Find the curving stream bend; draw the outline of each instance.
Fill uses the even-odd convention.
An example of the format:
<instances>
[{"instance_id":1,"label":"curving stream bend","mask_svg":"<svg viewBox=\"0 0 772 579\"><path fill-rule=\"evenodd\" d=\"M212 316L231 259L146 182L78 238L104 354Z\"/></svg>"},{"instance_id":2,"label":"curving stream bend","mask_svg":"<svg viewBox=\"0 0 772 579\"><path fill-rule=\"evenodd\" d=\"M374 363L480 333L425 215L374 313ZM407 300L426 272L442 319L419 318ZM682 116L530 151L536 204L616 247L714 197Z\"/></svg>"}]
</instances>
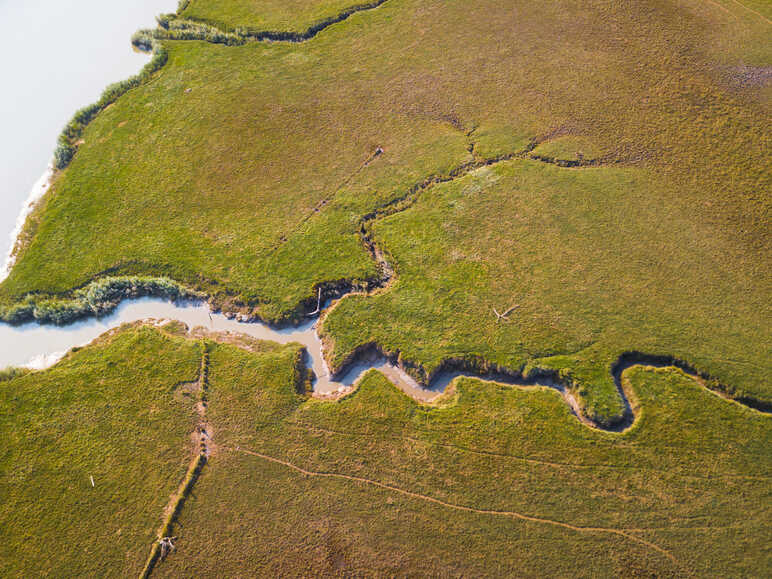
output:
<instances>
[{"instance_id":1,"label":"curving stream bend","mask_svg":"<svg viewBox=\"0 0 772 579\"><path fill-rule=\"evenodd\" d=\"M572 393L550 372L542 372L527 378L516 372L491 372L483 374L447 364L432 378L428 387L421 385L397 364L373 346L362 348L338 374L332 374L326 364L322 343L317 332L318 318L311 318L299 326L275 328L261 322L242 322L220 313L212 312L206 304L199 302L175 303L156 298L141 298L122 302L111 314L100 318L89 318L67 326L40 325L37 321L17 326L0 323L0 367L13 366L42 369L52 366L73 348L86 345L108 331L127 323L154 320L160 325L170 320L183 321L191 330L200 326L208 332L239 334L283 344L300 343L307 352L306 364L314 373L313 390L316 397L336 397L351 391L362 376L371 369L379 370L397 387L418 401L429 402L441 395L455 378L464 376L520 387L549 387L561 395L577 419L591 427L620 432L629 428L635 422L635 415L621 383L622 374L629 368L638 365L653 367L676 367L701 383L705 377L683 361L665 356L655 356L639 352L624 352L611 367L610 371L626 409L621 421L610 427L598 424L586 418ZM767 414L772 411L769 404L754 399L736 398L735 402ZM707 389L717 395L727 397L720 392Z\"/></svg>"},{"instance_id":2,"label":"curving stream bend","mask_svg":"<svg viewBox=\"0 0 772 579\"><path fill-rule=\"evenodd\" d=\"M123 324L150 319L165 319L182 321L191 328L200 326L212 331L244 334L257 339L268 340L284 344L294 342L302 344L309 354L308 364L316 376L314 390L316 394L327 395L347 391L363 373L372 368L380 370L405 391L419 400L428 401L442 392L449 380L437 381L437 385L428 389L421 386L397 366L388 362L385 357L368 355L360 358L339 376L332 377L323 358L321 343L316 331L317 319L311 319L300 326L276 329L259 322L249 323L236 321L220 313L212 313L204 303L171 303L154 297L122 302L110 315L100 318L91 318L66 326L41 325L35 322L14 326L0 323L0 343L5 345L0 351L0 368L7 366L21 366L36 369L46 368L56 363L73 347L84 346L104 333Z\"/></svg>"},{"instance_id":3,"label":"curving stream bend","mask_svg":"<svg viewBox=\"0 0 772 579\"><path fill-rule=\"evenodd\" d=\"M241 322L211 311L204 303L174 303L155 298L141 298L123 302L108 316L88 319L66 326L41 325L36 322L16 326L0 323L0 342L6 346L0 350L0 367L15 366L42 369L52 366L72 348L86 345L106 332L123 324L151 319L181 321L190 328L201 327L214 332L229 332L284 344L292 342L302 344L308 353L307 365L316 374L313 384L314 394L318 396L333 396L349 392L360 377L370 369L377 369L403 391L417 400L427 402L442 394L450 383L458 376L477 376L473 373L454 370L443 371L434 377L429 387L424 387L400 368L374 349L368 349L361 353L337 375L332 376L325 361L321 341L316 330L318 319L312 319L298 326L277 329L260 322ZM561 392L577 417L582 417L577 402L563 386L549 379L524 381L512 376L500 374L484 376L496 381L511 384L551 387Z\"/></svg>"},{"instance_id":4,"label":"curving stream bend","mask_svg":"<svg viewBox=\"0 0 772 579\"><path fill-rule=\"evenodd\" d=\"M623 419L610 429L586 419L574 397L552 372L543 372L527 379L517 372L508 372L482 374L455 368L451 362L440 372L432 377L429 387L423 387L394 362L385 356L374 346L362 349L337 375L331 375L324 358L322 344L316 330L317 318L312 318L296 327L275 328L260 322L241 322L219 313L214 313L204 303L173 303L157 298L142 298L123 302L109 315L99 318L91 318L66 326L46 326L33 322L18 326L0 323L0 367L21 366L37 369L49 367L62 358L71 348L85 345L104 333L121 325L148 319L181 321L190 328L201 327L214 332L230 332L280 343L294 342L303 345L308 353L307 365L315 374L313 389L316 396L336 396L350 391L361 376L370 369L377 369L403 391L417 400L426 402L438 397L457 376L468 376L517 386L549 387L560 393L576 417L589 426L618 431L626 430L634 421L633 411L621 384L621 375L627 368L639 364L658 367L675 366L699 381L703 376L683 361L635 352L625 352L612 366L611 373L626 410ZM385 288L394 280L395 272L373 240L369 226L374 220L403 210L412 204L418 195L433 185L455 179L471 173L478 169L517 157L527 158L542 139L535 139L523 150L493 158L479 158L463 163L446 175L434 175L415 185L404 195L364 216L361 221L360 236L364 246L381 269L382 277L374 283L374 287ZM318 29L312 28L306 33L309 38L325 27L348 17L351 13L380 6L385 0L378 0L343 14L341 18L323 22ZM770 412L767 403L739 398L737 402L764 412ZM33 192L45 190L47 173ZM302 36L298 38L283 38L279 40L300 41L309 39ZM380 146L368 163L383 152ZM9 269L13 261L9 258L4 269ZM318 307L314 314L324 313ZM20 221L26 216L23 211Z\"/></svg>"},{"instance_id":5,"label":"curving stream bend","mask_svg":"<svg viewBox=\"0 0 772 579\"><path fill-rule=\"evenodd\" d=\"M452 380L463 372L446 371L435 376L430 387L424 388L398 366L373 348L362 352L338 375L332 376L324 360L322 345L316 330L317 319L311 319L297 327L277 329L261 323L242 323L218 313L212 313L204 303L171 303L155 297L122 302L110 315L80 321L68 326L41 325L36 322L15 326L0 323L0 367L15 366L43 369L52 366L74 347L84 346L106 332L123 324L150 319L170 319L182 321L190 328L199 326L215 332L232 332L281 343L296 342L302 344L308 352L308 365L315 374L314 391L317 396L333 396L349 391L357 380L368 370L374 368L380 371L405 392L418 400L429 401L441 394ZM33 187L13 227L11 234L12 244L0 269L0 280L5 277L13 264L13 245L26 218L35 203L46 191L52 174L51 166ZM353 13L378 7L387 0L374 0L369 3L356 6L336 16L318 23L296 37L280 33L262 33L244 40L268 40L303 41L311 38L324 28L346 19ZM96 73L94 86L83 82L83 74L70 74L74 103L79 104L93 99L89 92L102 88L106 81ZM141 0L134 11L139 14L158 12L161 7L170 7L174 0ZM54 133L42 135L35 151L29 154L32 164L36 163L53 141ZM559 384L545 383L563 392L576 414L581 417L576 402ZM23 99L13 105L14 115L26 119L31 115L23 114ZM85 13L99 13L89 8L95 0L83 0L75 8L82 8ZM392 274L390 269L372 244L367 244L374 257ZM415 194L441 179L430 179L410 193ZM480 163L463 166L448 179L470 170ZM45 120L52 132L65 117L58 121ZM125 77L135 65L131 65L117 76ZM501 381L514 382L511 376L496 376ZM40 101L29 101L33 109L41 108ZM365 218L365 223L381 215L377 212ZM45 100L51 96L40 89L37 93ZM14 191L19 190L22 182L9 184ZM61 27L61 19L53 19L52 26ZM112 43L123 34L109 34ZM63 110L68 111L76 106L68 102ZM111 53L105 57L114 60L119 57ZM47 86L49 78L41 78L40 82ZM392 276L388 275L381 283L386 284ZM90 48L102 43L100 37ZM19 202L9 197L12 206ZM72 59L85 62L89 59ZM133 30L137 27L127 22ZM68 8L68 13L77 14Z\"/></svg>"}]
</instances>

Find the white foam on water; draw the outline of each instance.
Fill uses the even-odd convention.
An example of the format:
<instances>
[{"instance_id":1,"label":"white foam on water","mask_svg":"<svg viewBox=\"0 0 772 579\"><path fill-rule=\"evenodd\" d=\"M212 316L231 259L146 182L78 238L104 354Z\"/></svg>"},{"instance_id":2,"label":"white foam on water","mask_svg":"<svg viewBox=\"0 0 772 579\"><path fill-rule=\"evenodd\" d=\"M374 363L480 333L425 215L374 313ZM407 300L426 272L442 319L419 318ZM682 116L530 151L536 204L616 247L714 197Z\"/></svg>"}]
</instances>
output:
<instances>
[{"instance_id":1,"label":"white foam on water","mask_svg":"<svg viewBox=\"0 0 772 579\"><path fill-rule=\"evenodd\" d=\"M45 194L48 191L54 172L53 162L50 162L45 172L34 184L17 217L14 228L10 234L10 244L0 271L0 281L4 280L8 275L15 262L15 252L17 241L23 229L27 218L34 208L37 203Z\"/></svg>"}]
</instances>

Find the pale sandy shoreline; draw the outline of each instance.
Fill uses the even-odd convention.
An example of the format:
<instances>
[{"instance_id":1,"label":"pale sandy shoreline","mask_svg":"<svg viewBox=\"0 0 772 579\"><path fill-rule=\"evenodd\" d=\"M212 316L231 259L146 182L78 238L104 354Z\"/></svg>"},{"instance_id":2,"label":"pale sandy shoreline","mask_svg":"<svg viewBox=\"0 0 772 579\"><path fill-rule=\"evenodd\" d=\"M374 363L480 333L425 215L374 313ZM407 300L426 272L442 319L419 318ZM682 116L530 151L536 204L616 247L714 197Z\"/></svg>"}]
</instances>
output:
<instances>
[{"instance_id":1,"label":"pale sandy shoreline","mask_svg":"<svg viewBox=\"0 0 772 579\"><path fill-rule=\"evenodd\" d=\"M50 161L45 171L33 185L27 197L23 203L16 220L14 228L10 234L10 244L6 252L0 272L0 282L7 278L16 260L17 245L27 219L42 198L48 191L55 172L53 165L53 161Z\"/></svg>"}]
</instances>

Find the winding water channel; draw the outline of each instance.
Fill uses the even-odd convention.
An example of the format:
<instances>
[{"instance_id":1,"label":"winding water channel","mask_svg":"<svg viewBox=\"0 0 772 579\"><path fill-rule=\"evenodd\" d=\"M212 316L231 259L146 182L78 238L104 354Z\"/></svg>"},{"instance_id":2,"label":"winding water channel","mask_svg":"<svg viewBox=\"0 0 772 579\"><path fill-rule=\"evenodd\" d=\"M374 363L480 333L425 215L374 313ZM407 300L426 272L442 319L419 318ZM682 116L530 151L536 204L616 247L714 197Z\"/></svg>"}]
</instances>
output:
<instances>
[{"instance_id":1,"label":"winding water channel","mask_svg":"<svg viewBox=\"0 0 772 579\"><path fill-rule=\"evenodd\" d=\"M66 326L53 326L30 323L19 326L0 324L0 343L4 346L0 351L0 368L11 365L42 369L55 363L73 347L85 345L107 331L123 324L148 319L170 319L182 321L191 328L200 326L213 331L245 334L255 338L274 341L282 344L293 342L303 344L309 355L309 365L317 376L313 387L318 394L330 394L346 390L369 368L379 369L396 384L416 399L429 400L444 390L447 380L437 381L432 389L423 388L398 367L388 362L384 357L375 355L363 357L348 367L343 375L332 378L323 359L320 340L315 329L316 320L312 319L300 326L276 329L261 323L242 323L218 313L212 313L205 304L172 303L151 297L123 302L111 315L100 318L91 318Z\"/></svg>"},{"instance_id":2,"label":"winding water channel","mask_svg":"<svg viewBox=\"0 0 772 579\"><path fill-rule=\"evenodd\" d=\"M57 135L76 109L96 100L106 85L135 74L150 57L131 49L130 38L134 30L152 25L154 15L175 10L177 0L141 0L111 3L105 18L105 3L98 0L76 0L64 3L53 0L0 0L0 22L13 23L0 37L0 51L6 55L6 89L0 92L0 119L7 135L0 145L0 233L3 261L0 265L0 280L7 274L5 258L35 201L45 193L50 175L50 160ZM378 354L364 355L348 367L343 375L332 378L326 366L313 319L298 327L277 329L258 323L241 323L209 310L205 304L175 304L156 299L147 298L123 303L109 316L86 320L64 327L31 323L20 326L0 325L0 367L19 366L42 369L53 365L73 347L86 345L105 332L126 323L147 319L176 319L191 327L201 326L214 331L234 332L282 343L297 342L305 346L316 378L314 387L316 394L331 394L348 389L367 369L376 368L414 398L427 401L443 391L452 376L437 377L432 388L423 388L398 367Z\"/></svg>"},{"instance_id":3,"label":"winding water channel","mask_svg":"<svg viewBox=\"0 0 772 579\"><path fill-rule=\"evenodd\" d=\"M45 192L47 172L29 189L29 185L45 166L59 130L75 109L95 100L105 85L136 73L148 57L132 54L129 41L132 32L143 25L151 24L154 13L174 11L176 0L143 0L132 3L111 5L109 18L105 18L103 4L93 0L80 0L62 5L51 0L0 0L0 22L34 23L39 38L30 51L14 51L17 29L0 40L0 47L13 56L10 74L19 85L0 93L0 119L12 132L0 146L0 182L3 186L0 202L0 236L4 231L11 235L17 230L30 207L30 201ZM333 395L349 391L362 374L372 368L379 370L398 387L417 400L428 401L436 397L458 376L470 375L507 384L552 388L560 393L576 417L588 424L572 394L548 371L526 380L516 372L481 375L459 369L448 369L433 376L429 387L423 387L397 365L373 348L365 349L338 375L330 375L316 328L318 318L311 318L300 326L277 329L261 323L244 323L212 311L203 303L171 303L158 299L144 298L123 302L108 316L84 320L65 327L30 323L14 327L0 323L0 366L24 366L36 369L46 368L58 361L73 347L85 345L104 333L123 324L145 320L180 320L190 328L201 327L214 332L230 332L282 343L301 343L308 353L308 365L315 373L314 390L317 395ZM612 429L622 430L630 426L634 419L632 409L620 385L620 375L631 365L677 366L695 378L702 377L687 364L670 358L629 352L622 355L610 370L626 408L624 419ZM70 42L76 37L86 52L68 50L66 63L37 62L41 55L57 54L62 29ZM376 212L364 218L362 226L363 242L387 274L383 286L393 278L394 272L367 235L367 224L380 216ZM478 161L459 167L447 177L427 181L422 188L502 160L498 158ZM747 404L763 411L769 411L751 402ZM44 30L38 26L41 17Z\"/></svg>"},{"instance_id":4,"label":"winding water channel","mask_svg":"<svg viewBox=\"0 0 772 579\"><path fill-rule=\"evenodd\" d=\"M79 0L63 3L52 0L0 0L0 22L15 23L0 38L0 50L7 55L7 89L0 92L0 115L7 137L0 145L0 239L4 238L0 280L8 273L5 258L35 201L45 193L51 172L50 160L57 135L76 109L96 100L106 85L135 74L150 57L132 50L129 41L134 30L152 25L154 15L175 10L177 0L142 0L109 4L109 17L105 17L105 4L96 0ZM122 303L110 316L89 319L64 327L31 323L20 326L0 325L0 367L19 366L42 369L53 365L73 347L85 345L104 333L123 324L148 319L172 319L184 322L191 328L201 326L213 331L238 333L281 343L296 342L305 346L315 376L314 389L317 394L333 394L348 390L365 371L376 367L406 393L424 402L437 396L459 372L447 372L435 377L430 388L424 388L397 366L376 352L364 353L339 376L330 376L313 319L298 327L275 329L260 323L241 323L209 310L205 304L174 304L150 297ZM51 58L52 54L67 54L61 58Z\"/></svg>"}]
</instances>

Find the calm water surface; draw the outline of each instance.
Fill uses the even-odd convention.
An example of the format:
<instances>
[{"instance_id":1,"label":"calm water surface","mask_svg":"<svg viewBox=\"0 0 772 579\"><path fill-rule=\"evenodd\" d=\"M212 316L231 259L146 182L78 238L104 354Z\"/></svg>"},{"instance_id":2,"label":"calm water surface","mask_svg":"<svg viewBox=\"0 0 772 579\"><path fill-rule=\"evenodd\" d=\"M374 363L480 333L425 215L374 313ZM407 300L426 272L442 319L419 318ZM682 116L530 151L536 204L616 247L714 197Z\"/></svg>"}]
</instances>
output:
<instances>
[{"instance_id":1,"label":"calm water surface","mask_svg":"<svg viewBox=\"0 0 772 579\"><path fill-rule=\"evenodd\" d=\"M148 55L133 51L130 42L131 35L139 28L154 26L155 15L176 10L177 0L0 0L0 61L2 65L2 89L0 93L0 125L4 131L0 143L0 262L4 262L19 214L34 184L45 171L51 159L58 134L77 109L97 100L105 86L137 73L149 59Z\"/></svg>"},{"instance_id":2,"label":"calm water surface","mask_svg":"<svg viewBox=\"0 0 772 579\"><path fill-rule=\"evenodd\" d=\"M184 322L191 328L201 326L213 331L239 333L280 343L296 342L305 346L309 356L308 366L312 368L316 376L314 390L318 393L327 394L345 391L365 372L371 368L379 369L395 384L413 397L422 400L430 400L444 390L446 381L430 389L423 388L399 368L389 363L385 358L375 355L360 359L346 370L344 375L332 380L322 356L321 343L315 329L316 320L312 319L297 327L275 329L260 323L242 323L226 318L223 314L212 313L205 304L175 304L153 298L143 298L122 303L111 315L98 319L92 318L63 327L29 323L18 327L0 323L0 368L8 366L24 366L41 369L52 365L74 346L85 345L105 332L122 324L150 318L161 320L174 319Z\"/></svg>"}]
</instances>

